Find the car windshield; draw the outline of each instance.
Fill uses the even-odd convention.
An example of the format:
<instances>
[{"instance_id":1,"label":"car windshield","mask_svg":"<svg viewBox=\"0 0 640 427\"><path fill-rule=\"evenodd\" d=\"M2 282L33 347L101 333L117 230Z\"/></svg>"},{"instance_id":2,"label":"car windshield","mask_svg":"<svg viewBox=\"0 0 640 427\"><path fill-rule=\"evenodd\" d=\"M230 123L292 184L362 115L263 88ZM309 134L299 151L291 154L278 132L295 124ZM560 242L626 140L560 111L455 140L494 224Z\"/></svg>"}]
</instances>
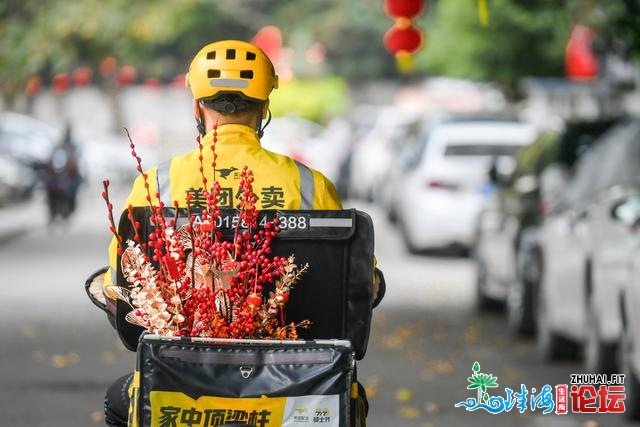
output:
<instances>
[{"instance_id":1,"label":"car windshield","mask_svg":"<svg viewBox=\"0 0 640 427\"><path fill-rule=\"evenodd\" d=\"M446 146L444 154L446 157L459 156L514 156L522 147L522 145L494 144L451 144L451 143Z\"/></svg>"}]
</instances>

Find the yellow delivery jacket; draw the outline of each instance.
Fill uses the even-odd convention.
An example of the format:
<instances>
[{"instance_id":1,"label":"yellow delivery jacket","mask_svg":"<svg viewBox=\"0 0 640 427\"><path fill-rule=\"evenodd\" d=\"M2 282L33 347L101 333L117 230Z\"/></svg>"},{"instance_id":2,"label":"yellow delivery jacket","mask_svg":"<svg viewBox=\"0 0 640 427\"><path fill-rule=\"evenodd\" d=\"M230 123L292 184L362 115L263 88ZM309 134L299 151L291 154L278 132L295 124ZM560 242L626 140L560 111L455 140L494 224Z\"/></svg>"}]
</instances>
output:
<instances>
[{"instance_id":1,"label":"yellow delivery jacket","mask_svg":"<svg viewBox=\"0 0 640 427\"><path fill-rule=\"evenodd\" d=\"M230 208L237 207L241 196L238 191L241 171L246 165L254 174L253 191L257 197L257 206L258 210L281 209L289 210L312 209L334 210L343 209L334 184L319 172L286 156L271 152L261 147L260 142L254 129L243 125L226 124L218 127L215 133L215 152L216 156L215 179L220 185L220 194L217 205L221 208ZM202 140L202 163L199 158L201 151L197 148L183 155L177 156L168 161L146 171L152 203L158 206L157 192L167 208L177 201L180 207L185 207L188 194L192 196L190 207L204 207L206 203L203 193L203 181L200 169L201 164L210 189L214 181L213 150L214 131L210 131ZM125 212L128 206L149 206L144 178L140 175L135 181L123 208ZM114 283L117 258L117 243L114 237L109 248L109 258L110 272L106 273L104 286Z\"/></svg>"}]
</instances>

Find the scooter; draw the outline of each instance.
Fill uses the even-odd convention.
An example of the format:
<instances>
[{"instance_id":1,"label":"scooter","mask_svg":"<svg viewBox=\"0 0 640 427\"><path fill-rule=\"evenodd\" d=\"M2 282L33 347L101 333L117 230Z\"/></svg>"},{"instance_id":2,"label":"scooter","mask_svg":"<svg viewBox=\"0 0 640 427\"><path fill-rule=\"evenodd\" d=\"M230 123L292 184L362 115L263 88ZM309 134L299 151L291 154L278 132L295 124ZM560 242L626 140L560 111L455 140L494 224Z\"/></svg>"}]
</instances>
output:
<instances>
[{"instance_id":1,"label":"scooter","mask_svg":"<svg viewBox=\"0 0 640 427\"><path fill-rule=\"evenodd\" d=\"M131 390L130 427L173 426L277 427L291 425L298 427L323 425L337 427L364 427L367 409L363 389L357 382L356 361L363 358L367 347L372 309L374 304L371 283L374 273L373 250L373 226L369 215L355 210L338 211L313 211L277 212L284 218L297 218L290 224L306 224L305 229L299 228L281 233L272 245L274 254L296 254L297 258L309 263L312 267L295 290L295 304L287 307L287 318L292 321L309 318L314 322L309 331L297 340L255 340L164 336L133 332L119 301L115 306L104 294L102 287L107 268L98 269L85 283L85 290L91 301L105 313L127 347L137 352L137 363ZM135 223L135 218L120 223Z\"/></svg>"}]
</instances>

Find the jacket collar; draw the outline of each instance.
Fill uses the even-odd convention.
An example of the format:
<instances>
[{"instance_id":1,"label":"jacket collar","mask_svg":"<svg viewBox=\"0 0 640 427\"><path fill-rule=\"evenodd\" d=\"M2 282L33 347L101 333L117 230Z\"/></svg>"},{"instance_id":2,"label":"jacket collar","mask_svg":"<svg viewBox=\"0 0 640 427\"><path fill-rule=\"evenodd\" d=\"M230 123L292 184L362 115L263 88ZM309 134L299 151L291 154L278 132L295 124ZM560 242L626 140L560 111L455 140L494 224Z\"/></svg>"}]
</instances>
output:
<instances>
[{"instance_id":1,"label":"jacket collar","mask_svg":"<svg viewBox=\"0 0 640 427\"><path fill-rule=\"evenodd\" d=\"M248 126L237 124L225 124L217 127L218 129L209 131L204 137L202 141L203 145L208 145L212 143L214 134L215 133L217 137L216 145L220 144L225 145L260 145L260 141L255 130Z\"/></svg>"}]
</instances>

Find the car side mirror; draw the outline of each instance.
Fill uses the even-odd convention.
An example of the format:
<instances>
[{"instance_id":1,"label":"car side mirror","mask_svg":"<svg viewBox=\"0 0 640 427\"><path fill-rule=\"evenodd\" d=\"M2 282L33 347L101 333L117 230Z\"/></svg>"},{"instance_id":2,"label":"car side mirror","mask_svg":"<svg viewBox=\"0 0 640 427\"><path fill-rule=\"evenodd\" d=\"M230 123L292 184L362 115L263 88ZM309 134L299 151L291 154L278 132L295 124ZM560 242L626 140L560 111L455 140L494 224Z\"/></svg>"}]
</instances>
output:
<instances>
[{"instance_id":1,"label":"car side mirror","mask_svg":"<svg viewBox=\"0 0 640 427\"><path fill-rule=\"evenodd\" d=\"M490 182L495 183L497 184L499 179L498 180L498 175L496 163L494 162L493 161L488 171L488 178Z\"/></svg>"},{"instance_id":2,"label":"car side mirror","mask_svg":"<svg viewBox=\"0 0 640 427\"><path fill-rule=\"evenodd\" d=\"M515 160L509 157L494 157L490 165L488 172L488 178L491 183L501 186L508 186L512 184L515 167Z\"/></svg>"},{"instance_id":3,"label":"car side mirror","mask_svg":"<svg viewBox=\"0 0 640 427\"><path fill-rule=\"evenodd\" d=\"M610 213L613 219L627 226L636 226L640 221L640 195L629 196L614 203L611 208Z\"/></svg>"},{"instance_id":4,"label":"car side mirror","mask_svg":"<svg viewBox=\"0 0 640 427\"><path fill-rule=\"evenodd\" d=\"M532 193L538 190L539 186L538 178L534 175L524 175L516 179L514 183L514 188L521 194L527 194Z\"/></svg>"}]
</instances>

